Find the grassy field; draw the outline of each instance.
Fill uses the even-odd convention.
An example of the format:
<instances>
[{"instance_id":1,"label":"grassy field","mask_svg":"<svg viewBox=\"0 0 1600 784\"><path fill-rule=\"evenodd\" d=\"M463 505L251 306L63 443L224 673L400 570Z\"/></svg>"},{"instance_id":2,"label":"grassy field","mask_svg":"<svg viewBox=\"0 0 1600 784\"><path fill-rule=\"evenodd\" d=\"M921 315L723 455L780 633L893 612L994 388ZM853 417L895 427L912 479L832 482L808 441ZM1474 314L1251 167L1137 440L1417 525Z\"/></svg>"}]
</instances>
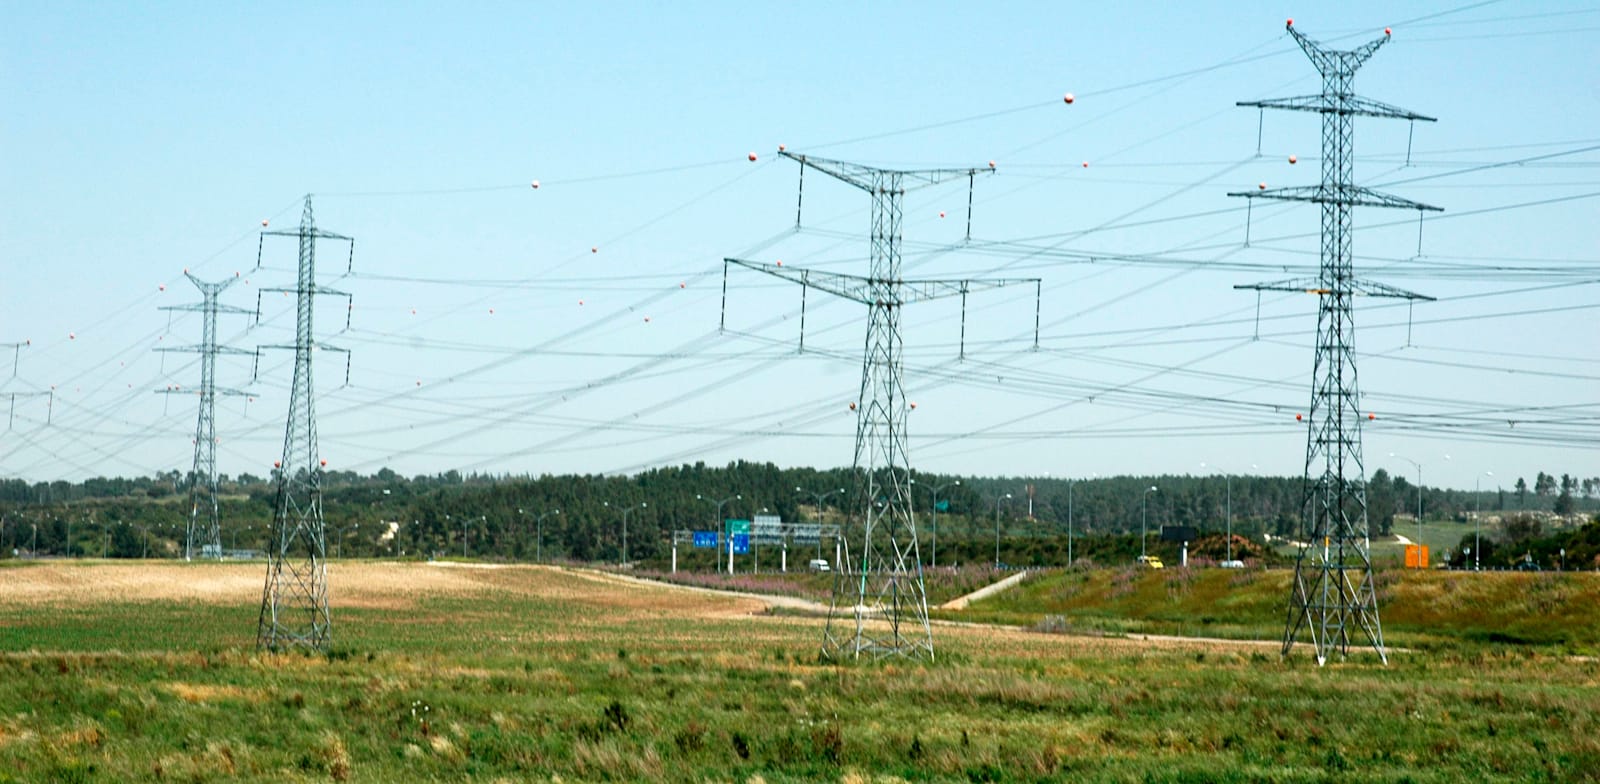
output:
<instances>
[{"instance_id":1,"label":"grassy field","mask_svg":"<svg viewBox=\"0 0 1600 784\"><path fill-rule=\"evenodd\" d=\"M1364 656L1318 669L1303 654L1281 661L1273 647L1247 643L1149 641L1050 634L976 626L938 626L936 664L818 665L820 620L765 614L758 599L714 596L549 568L340 563L332 571L336 648L332 656L269 656L252 651L262 569L259 565L168 564L45 564L0 570L0 781L854 781L1573 781L1600 777L1600 663L1551 648L1463 642L1424 652L1397 652L1387 668Z\"/></svg>"},{"instance_id":2,"label":"grassy field","mask_svg":"<svg viewBox=\"0 0 1600 784\"><path fill-rule=\"evenodd\" d=\"M1281 639L1292 570L1169 569L1157 572L1132 568L1054 571L1034 577L1017 588L973 604L965 611L934 613L938 617L1031 627L1042 623L1084 632L1201 636L1263 641ZM1600 655L1600 573L1445 572L1393 569L1376 572L1383 627L1388 644L1425 650L1493 645L1533 646L1571 655Z\"/></svg>"}]
</instances>

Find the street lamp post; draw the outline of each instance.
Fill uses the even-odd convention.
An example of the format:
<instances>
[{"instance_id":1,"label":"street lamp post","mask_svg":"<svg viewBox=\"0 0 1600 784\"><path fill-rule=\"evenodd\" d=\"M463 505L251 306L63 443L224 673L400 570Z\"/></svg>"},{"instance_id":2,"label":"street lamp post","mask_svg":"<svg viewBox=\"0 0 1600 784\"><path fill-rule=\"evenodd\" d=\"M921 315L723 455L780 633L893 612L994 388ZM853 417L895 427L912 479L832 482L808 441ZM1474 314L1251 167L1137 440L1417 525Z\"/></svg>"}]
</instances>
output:
<instances>
[{"instance_id":1,"label":"street lamp post","mask_svg":"<svg viewBox=\"0 0 1600 784\"><path fill-rule=\"evenodd\" d=\"M1422 465L1418 462L1397 453L1389 452L1390 457L1396 457L1410 463L1416 467L1417 471L1417 531L1418 535L1416 543L1419 549L1417 562L1419 570L1422 566L1421 552L1422 540L1422 509L1423 501L1422 478Z\"/></svg>"},{"instance_id":2,"label":"street lamp post","mask_svg":"<svg viewBox=\"0 0 1600 784\"><path fill-rule=\"evenodd\" d=\"M619 565L628 563L627 552L627 529L628 519L632 512L649 506L647 502L642 502L636 506L630 506L622 510L622 521L621 525L622 539L621 558ZM605 506L610 506L609 502L605 502Z\"/></svg>"},{"instance_id":3,"label":"street lamp post","mask_svg":"<svg viewBox=\"0 0 1600 784\"><path fill-rule=\"evenodd\" d=\"M720 535L723 531L723 524L722 509L724 505L734 500L742 500L742 493L719 500L714 500L697 494L695 499L706 501L715 505L716 510L714 522ZM717 572L722 569L722 556L720 545L717 549ZM731 572L731 541L730 543L730 568ZM820 526L820 498L819 499L819 522ZM828 493L820 497L824 499ZM820 547L820 534L819 536L819 549Z\"/></svg>"},{"instance_id":4,"label":"street lamp post","mask_svg":"<svg viewBox=\"0 0 1600 784\"><path fill-rule=\"evenodd\" d=\"M819 528L817 541L818 553L817 557L820 559L822 555L821 528L823 519L822 510L822 505L824 500L832 495L845 493L844 489L840 488L819 494L812 491L808 491L798 486L794 489L798 493L810 496L815 499L816 507L816 515Z\"/></svg>"},{"instance_id":5,"label":"street lamp post","mask_svg":"<svg viewBox=\"0 0 1600 784\"><path fill-rule=\"evenodd\" d=\"M997 496L995 507L995 568L999 570L1000 562L1000 535L999 512L1001 502L1012 498L1012 494L1008 493L1001 496Z\"/></svg>"},{"instance_id":6,"label":"street lamp post","mask_svg":"<svg viewBox=\"0 0 1600 784\"><path fill-rule=\"evenodd\" d=\"M1231 472L1224 473L1226 485L1226 527L1227 549L1227 561L1230 563L1235 560L1233 553L1233 544L1231 530ZM1255 463L1250 466L1253 471L1259 467ZM1207 463L1203 462L1199 465L1203 468L1207 467Z\"/></svg>"},{"instance_id":7,"label":"street lamp post","mask_svg":"<svg viewBox=\"0 0 1600 784\"><path fill-rule=\"evenodd\" d=\"M542 513L536 516L537 539L536 540L536 563L542 562L542 521L548 516L561 514L561 510L556 509L554 510ZM524 510L518 508L519 515L524 514Z\"/></svg>"},{"instance_id":8,"label":"street lamp post","mask_svg":"<svg viewBox=\"0 0 1600 784\"><path fill-rule=\"evenodd\" d=\"M463 530L462 543L462 556L464 560L468 557L468 541L470 516L463 516L462 523ZM447 525L452 520L452 516L446 513Z\"/></svg>"},{"instance_id":9,"label":"street lamp post","mask_svg":"<svg viewBox=\"0 0 1600 784\"><path fill-rule=\"evenodd\" d=\"M345 532L359 529L359 523L355 523L348 525L335 528L336 537L335 542L336 547L335 558L342 558L342 542Z\"/></svg>"},{"instance_id":10,"label":"street lamp post","mask_svg":"<svg viewBox=\"0 0 1600 784\"><path fill-rule=\"evenodd\" d=\"M931 557L931 568L937 568L937 523L938 501L939 495L945 488L962 485L958 479L938 486L931 490L932 501L930 530L932 550Z\"/></svg>"},{"instance_id":11,"label":"street lamp post","mask_svg":"<svg viewBox=\"0 0 1600 784\"><path fill-rule=\"evenodd\" d=\"M1147 538L1147 501L1149 493L1157 491L1157 486L1151 486L1144 491L1141 496L1141 559L1147 558L1147 550L1146 546Z\"/></svg>"},{"instance_id":12,"label":"street lamp post","mask_svg":"<svg viewBox=\"0 0 1600 784\"><path fill-rule=\"evenodd\" d=\"M1073 563L1073 521L1074 499L1074 488L1075 482L1068 481L1069 501L1068 540L1068 565L1070 568Z\"/></svg>"},{"instance_id":13,"label":"street lamp post","mask_svg":"<svg viewBox=\"0 0 1600 784\"><path fill-rule=\"evenodd\" d=\"M1486 471L1481 475L1475 478L1475 502L1476 506L1475 517L1475 532L1473 553L1474 557L1474 571L1480 571L1481 553L1481 476L1494 476L1493 471Z\"/></svg>"}]
</instances>

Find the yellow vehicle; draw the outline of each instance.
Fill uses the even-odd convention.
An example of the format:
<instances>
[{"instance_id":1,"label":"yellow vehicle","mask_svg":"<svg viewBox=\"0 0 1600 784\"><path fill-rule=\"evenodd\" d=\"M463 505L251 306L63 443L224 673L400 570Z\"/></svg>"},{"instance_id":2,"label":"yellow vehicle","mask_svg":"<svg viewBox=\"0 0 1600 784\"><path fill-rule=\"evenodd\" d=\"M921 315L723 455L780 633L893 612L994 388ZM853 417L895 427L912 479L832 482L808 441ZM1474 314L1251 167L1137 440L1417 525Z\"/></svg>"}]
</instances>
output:
<instances>
[{"instance_id":1,"label":"yellow vehicle","mask_svg":"<svg viewBox=\"0 0 1600 784\"><path fill-rule=\"evenodd\" d=\"M1158 556L1141 556L1136 560L1139 564L1148 568L1157 570L1164 569L1164 565Z\"/></svg>"}]
</instances>

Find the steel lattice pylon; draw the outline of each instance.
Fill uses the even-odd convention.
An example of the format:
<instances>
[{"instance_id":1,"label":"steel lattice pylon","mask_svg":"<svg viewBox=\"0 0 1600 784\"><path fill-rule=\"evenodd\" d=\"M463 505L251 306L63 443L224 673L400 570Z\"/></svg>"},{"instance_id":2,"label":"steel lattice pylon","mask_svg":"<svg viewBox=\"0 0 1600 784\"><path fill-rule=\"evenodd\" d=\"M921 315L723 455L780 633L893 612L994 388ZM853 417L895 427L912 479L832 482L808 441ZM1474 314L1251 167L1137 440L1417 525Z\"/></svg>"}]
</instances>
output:
<instances>
[{"instance_id":1,"label":"steel lattice pylon","mask_svg":"<svg viewBox=\"0 0 1600 784\"><path fill-rule=\"evenodd\" d=\"M1322 183L1318 186L1229 193L1233 196L1317 203L1321 208L1320 272L1316 280L1295 280L1239 286L1234 288L1314 293L1319 297L1318 325L1305 466L1304 541L1300 550L1288 604L1282 652L1287 657L1302 630L1309 636L1319 665L1334 651L1348 656L1353 626L1359 629L1383 661L1387 661L1371 564L1363 461L1360 402L1354 356L1353 297L1370 296L1430 300L1423 295L1356 279L1353 269L1351 209L1357 205L1437 211L1441 209L1356 186L1353 181L1353 119L1357 116L1433 121L1424 116L1353 95L1350 88L1355 73L1374 52L1389 40L1390 32L1350 52L1327 49L1296 31L1290 22L1287 29L1323 77L1321 94L1238 104L1244 106L1317 112L1322 114Z\"/></svg>"},{"instance_id":2,"label":"steel lattice pylon","mask_svg":"<svg viewBox=\"0 0 1600 784\"><path fill-rule=\"evenodd\" d=\"M202 293L204 300L200 303L163 307L163 310L200 312L202 316L202 343L192 346L159 349L163 351L193 352L201 354L201 376L199 410L194 440L195 454L190 478L191 514L185 537L185 560L194 558L196 538L200 539L202 557L220 558L222 554L216 464L215 398L217 394L244 395L249 393L231 389L218 389L215 385L215 361L218 354L248 354L252 352L217 345L216 322L218 313L251 314L251 310L218 304L218 296L238 279L232 278L217 282L205 282L185 270L186 275ZM182 390L168 388L157 393L171 394Z\"/></svg>"},{"instance_id":3,"label":"steel lattice pylon","mask_svg":"<svg viewBox=\"0 0 1600 784\"><path fill-rule=\"evenodd\" d=\"M293 289L263 289L295 293L297 314L294 370L282 458L275 471L277 483L276 508L269 544L269 562L258 625L257 643L260 648L277 651L297 648L325 651L331 643L322 498L322 462L319 455L312 377L312 349L343 351L313 340L314 295L318 294L349 295L316 285L315 270L316 241L323 238L350 241L353 260L353 242L351 238L318 229L315 225L310 195L306 196L301 222L297 230L266 232L261 234L298 237L299 245L297 286Z\"/></svg>"},{"instance_id":4,"label":"steel lattice pylon","mask_svg":"<svg viewBox=\"0 0 1600 784\"><path fill-rule=\"evenodd\" d=\"M965 296L974 290L1029 283L1038 291L1039 279L981 280L902 280L901 275L901 200L908 187L924 187L962 176L972 181L980 168L897 171L785 152L779 153L808 166L870 193L872 200L870 272L864 277L731 259L724 265L737 265L816 288L869 306L869 315L858 404L854 462L856 515L843 531L846 553L838 571L821 653L825 658L904 656L934 658L911 494L911 471L907 448L908 403L904 394L900 313L905 304L948 296Z\"/></svg>"}]
</instances>

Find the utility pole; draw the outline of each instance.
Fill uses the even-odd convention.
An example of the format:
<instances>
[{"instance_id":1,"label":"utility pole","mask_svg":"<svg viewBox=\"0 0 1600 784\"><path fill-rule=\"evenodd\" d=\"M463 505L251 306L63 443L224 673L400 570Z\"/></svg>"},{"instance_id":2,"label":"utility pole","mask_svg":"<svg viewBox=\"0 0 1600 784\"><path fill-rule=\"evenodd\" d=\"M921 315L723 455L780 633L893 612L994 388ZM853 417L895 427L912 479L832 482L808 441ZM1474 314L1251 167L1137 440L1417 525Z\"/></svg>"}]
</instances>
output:
<instances>
[{"instance_id":1,"label":"utility pole","mask_svg":"<svg viewBox=\"0 0 1600 784\"><path fill-rule=\"evenodd\" d=\"M156 349L165 352L193 352L201 355L201 383L197 393L200 399L197 424L193 441L195 450L190 478L191 514L185 536L185 560L193 560L196 537L200 539L202 557L208 550L216 559L222 557L216 462L215 400L217 394L241 396L252 393L231 389L218 389L215 384L215 363L218 354L250 354L254 352L218 345L216 333L216 321L219 313L250 315L253 311L243 308L218 304L219 294L237 281L237 277L206 283L185 269L184 274L202 293L204 302L161 307L167 311L198 312L202 314L202 343L190 346ZM170 386L157 392L162 394L182 393L180 387Z\"/></svg>"},{"instance_id":2,"label":"utility pole","mask_svg":"<svg viewBox=\"0 0 1600 784\"><path fill-rule=\"evenodd\" d=\"M902 199L908 190L966 178L970 188L981 168L894 170L779 151L800 164L802 174L812 168L868 193L872 201L869 274L859 276L725 258L723 324L726 317L726 274L731 264L802 284L800 351L804 350L805 292L812 287L867 306L869 314L859 398L852 405L857 417L853 472L856 479L855 502L861 521L858 573L838 572L822 647L824 658L901 656L934 658L911 493L907 432L908 403L903 386L901 316L904 305L949 296L962 297L962 351L964 355L965 298L971 291L1032 283L1036 293L1035 348L1037 341L1039 279L971 280L906 280L901 277Z\"/></svg>"},{"instance_id":3,"label":"utility pole","mask_svg":"<svg viewBox=\"0 0 1600 784\"><path fill-rule=\"evenodd\" d=\"M1354 277L1352 207L1364 206L1433 211L1442 209L1354 185L1353 120L1360 116L1432 122L1431 118L1352 94L1354 73L1390 38L1390 32L1349 52L1329 49L1299 33L1290 20L1286 29L1322 76L1321 94L1239 103L1243 106L1315 112L1322 115L1322 181L1320 185L1229 193L1238 197L1308 202L1319 205L1321 216L1320 272L1316 279L1245 285L1234 288L1312 293L1319 297L1318 322L1304 479L1305 544L1300 548L1289 602L1281 655L1287 656L1302 631L1308 634L1320 666L1334 650L1347 656L1353 625L1365 636L1383 662L1387 662L1372 572L1362 449L1360 404L1353 347L1353 299L1357 296L1389 297L1415 301L1433 298Z\"/></svg>"},{"instance_id":4,"label":"utility pole","mask_svg":"<svg viewBox=\"0 0 1600 784\"><path fill-rule=\"evenodd\" d=\"M316 244L319 239L346 241L351 245L347 269L353 264L353 238L319 229L315 224L311 197L306 195L300 226L294 231L261 231L263 238L268 235L297 237L299 243L297 285L292 289L263 289L295 293L297 320L293 378L281 461L276 466L276 509L268 541L268 569L258 624L257 647L277 652L299 647L324 653L331 644L331 620L329 612L322 485L325 462L319 455L312 370L313 349L346 352L346 382L349 374L348 351L316 341L313 332L314 298L316 294L349 295L317 285L315 265ZM262 348L290 348L286 346L268 346Z\"/></svg>"}]
</instances>

